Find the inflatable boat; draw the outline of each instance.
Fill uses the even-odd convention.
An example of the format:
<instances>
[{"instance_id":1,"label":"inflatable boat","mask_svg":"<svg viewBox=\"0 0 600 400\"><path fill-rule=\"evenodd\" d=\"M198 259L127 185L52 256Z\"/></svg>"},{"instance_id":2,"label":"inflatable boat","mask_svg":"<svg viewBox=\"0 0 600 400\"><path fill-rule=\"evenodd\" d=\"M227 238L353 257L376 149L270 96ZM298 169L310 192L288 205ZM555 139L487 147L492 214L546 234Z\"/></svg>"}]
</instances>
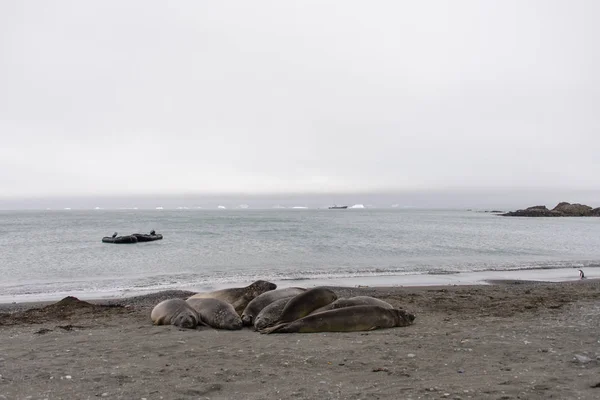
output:
<instances>
[{"instance_id":1,"label":"inflatable boat","mask_svg":"<svg viewBox=\"0 0 600 400\"><path fill-rule=\"evenodd\" d=\"M130 236L137 238L137 242L146 242L158 240L162 240L163 238L162 234L145 234L135 233Z\"/></svg>"},{"instance_id":2,"label":"inflatable boat","mask_svg":"<svg viewBox=\"0 0 600 400\"><path fill-rule=\"evenodd\" d=\"M132 235L127 235L127 236L105 237L102 238L102 242L105 243L125 244L136 243L138 242L138 238L136 236Z\"/></svg>"}]
</instances>

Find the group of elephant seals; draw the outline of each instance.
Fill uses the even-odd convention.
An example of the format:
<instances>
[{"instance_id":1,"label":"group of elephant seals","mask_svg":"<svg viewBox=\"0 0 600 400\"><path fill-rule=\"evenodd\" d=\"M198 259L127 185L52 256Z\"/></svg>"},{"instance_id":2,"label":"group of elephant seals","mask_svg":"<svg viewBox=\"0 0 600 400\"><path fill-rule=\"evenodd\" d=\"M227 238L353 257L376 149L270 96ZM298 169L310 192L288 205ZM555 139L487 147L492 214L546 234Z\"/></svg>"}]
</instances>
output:
<instances>
[{"instance_id":1,"label":"group of elephant seals","mask_svg":"<svg viewBox=\"0 0 600 400\"><path fill-rule=\"evenodd\" d=\"M310 289L294 297L287 303L282 312L278 322L281 323L291 322L309 315L314 310L331 303L337 299L337 295L332 290L322 287L315 287L317 288Z\"/></svg>"},{"instance_id":2,"label":"group of elephant seals","mask_svg":"<svg viewBox=\"0 0 600 400\"><path fill-rule=\"evenodd\" d=\"M372 305L390 309L394 308L392 305L382 300L373 297L367 296L357 296L355 297L338 299L331 303L315 310L310 314L315 314L321 312L336 309L354 306L363 305Z\"/></svg>"},{"instance_id":3,"label":"group of elephant seals","mask_svg":"<svg viewBox=\"0 0 600 400\"><path fill-rule=\"evenodd\" d=\"M292 297L287 297L275 301L264 308L260 312L254 319L253 326L254 326L254 330L259 331L268 327L275 325L280 318L283 310Z\"/></svg>"},{"instance_id":4,"label":"group of elephant seals","mask_svg":"<svg viewBox=\"0 0 600 400\"><path fill-rule=\"evenodd\" d=\"M413 323L415 316L403 310L383 308L384 307L369 305L359 305L325 311L318 313L287 323L282 323L270 328L263 329L260 333L304 333L327 332L342 332L365 331L381 328L387 328L408 326Z\"/></svg>"},{"instance_id":5,"label":"group of elephant seals","mask_svg":"<svg viewBox=\"0 0 600 400\"><path fill-rule=\"evenodd\" d=\"M160 302L151 312L151 319L155 325L173 325L183 328L195 328L200 325L208 325L214 328L234 330L242 329L243 325L252 326L262 333L278 333L347 332L406 326L413 324L415 316L403 310L395 309L388 303L382 300L367 296L339 299L333 291L324 287L318 287L307 290L295 287L276 290L276 285L266 281L259 280L246 287L225 289L211 292L195 294L187 299L171 299Z\"/></svg>"},{"instance_id":6,"label":"group of elephant seals","mask_svg":"<svg viewBox=\"0 0 600 400\"><path fill-rule=\"evenodd\" d=\"M204 325L198 313L183 299L169 299L161 302L152 309L151 318L155 325L173 325L182 328L194 329L199 325Z\"/></svg>"},{"instance_id":7,"label":"group of elephant seals","mask_svg":"<svg viewBox=\"0 0 600 400\"><path fill-rule=\"evenodd\" d=\"M277 285L268 281L258 280L248 286L240 288L231 288L210 292L195 294L189 298L216 298L232 305L238 315L241 315L248 304L251 301L256 297L263 293L276 289Z\"/></svg>"},{"instance_id":8,"label":"group of elephant seals","mask_svg":"<svg viewBox=\"0 0 600 400\"><path fill-rule=\"evenodd\" d=\"M277 300L285 298L290 298L305 292L306 289L294 287L289 288L273 290L263 293L255 298L249 303L242 314L242 321L245 326L252 326L255 317L267 306Z\"/></svg>"},{"instance_id":9,"label":"group of elephant seals","mask_svg":"<svg viewBox=\"0 0 600 400\"><path fill-rule=\"evenodd\" d=\"M214 328L218 329L237 330L242 329L242 321L240 317L236 312L234 308L231 304L215 298L189 298L186 302L196 311L203 322Z\"/></svg>"}]
</instances>

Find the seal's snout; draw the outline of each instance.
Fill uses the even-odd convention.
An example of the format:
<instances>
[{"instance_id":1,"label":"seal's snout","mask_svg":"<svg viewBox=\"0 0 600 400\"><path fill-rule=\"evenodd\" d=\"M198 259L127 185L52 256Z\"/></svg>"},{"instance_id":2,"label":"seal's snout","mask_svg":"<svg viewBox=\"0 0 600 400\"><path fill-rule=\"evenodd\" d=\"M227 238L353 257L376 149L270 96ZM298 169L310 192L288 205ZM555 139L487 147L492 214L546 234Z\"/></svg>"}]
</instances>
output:
<instances>
[{"instance_id":1,"label":"seal's snout","mask_svg":"<svg viewBox=\"0 0 600 400\"><path fill-rule=\"evenodd\" d=\"M407 316L408 318L411 323L414 322L414 321L416 317L414 314L410 313L408 313Z\"/></svg>"},{"instance_id":2,"label":"seal's snout","mask_svg":"<svg viewBox=\"0 0 600 400\"><path fill-rule=\"evenodd\" d=\"M243 326L248 326L252 325L252 318L250 316L246 315L242 315L242 318L241 318Z\"/></svg>"}]
</instances>

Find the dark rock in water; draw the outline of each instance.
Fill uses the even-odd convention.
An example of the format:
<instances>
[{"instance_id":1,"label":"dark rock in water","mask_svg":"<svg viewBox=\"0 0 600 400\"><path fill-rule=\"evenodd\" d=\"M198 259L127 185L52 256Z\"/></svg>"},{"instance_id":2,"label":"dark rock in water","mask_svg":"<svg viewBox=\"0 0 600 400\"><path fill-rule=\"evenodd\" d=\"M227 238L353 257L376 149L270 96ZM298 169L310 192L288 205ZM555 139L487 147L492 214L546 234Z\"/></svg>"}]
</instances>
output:
<instances>
[{"instance_id":1,"label":"dark rock in water","mask_svg":"<svg viewBox=\"0 0 600 400\"><path fill-rule=\"evenodd\" d=\"M589 206L576 203L577 204L571 204L567 202L560 202L554 209L550 210L545 206L541 205L506 213L500 215L505 216L538 217L577 217L600 216L600 208L593 209Z\"/></svg>"},{"instance_id":2,"label":"dark rock in water","mask_svg":"<svg viewBox=\"0 0 600 400\"><path fill-rule=\"evenodd\" d=\"M590 214L592 207L586 205L578 204L572 204L565 202L561 202L551 211L559 212L569 216L586 216Z\"/></svg>"}]
</instances>

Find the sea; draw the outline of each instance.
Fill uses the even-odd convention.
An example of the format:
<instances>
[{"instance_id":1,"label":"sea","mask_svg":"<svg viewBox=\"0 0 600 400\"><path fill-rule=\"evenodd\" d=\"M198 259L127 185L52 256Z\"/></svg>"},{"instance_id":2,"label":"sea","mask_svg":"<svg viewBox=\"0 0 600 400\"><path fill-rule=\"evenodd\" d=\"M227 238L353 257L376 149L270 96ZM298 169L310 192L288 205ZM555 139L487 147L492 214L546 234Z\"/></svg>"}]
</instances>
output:
<instances>
[{"instance_id":1,"label":"sea","mask_svg":"<svg viewBox=\"0 0 600 400\"><path fill-rule=\"evenodd\" d=\"M70 295L82 298L106 298L130 296L170 289L201 291L246 285L257 279L273 281L281 287L328 285L373 286L449 285L483 283L493 279L523 279L547 281L579 280L579 268L590 278L600 278L600 218L523 218L498 216L492 213L461 210L392 209L348 209L344 210L279 208L275 209L193 209L0 211L0 303L55 300ZM113 234L147 233L153 229L165 237L160 241L132 244L105 244L100 239Z\"/></svg>"}]
</instances>

